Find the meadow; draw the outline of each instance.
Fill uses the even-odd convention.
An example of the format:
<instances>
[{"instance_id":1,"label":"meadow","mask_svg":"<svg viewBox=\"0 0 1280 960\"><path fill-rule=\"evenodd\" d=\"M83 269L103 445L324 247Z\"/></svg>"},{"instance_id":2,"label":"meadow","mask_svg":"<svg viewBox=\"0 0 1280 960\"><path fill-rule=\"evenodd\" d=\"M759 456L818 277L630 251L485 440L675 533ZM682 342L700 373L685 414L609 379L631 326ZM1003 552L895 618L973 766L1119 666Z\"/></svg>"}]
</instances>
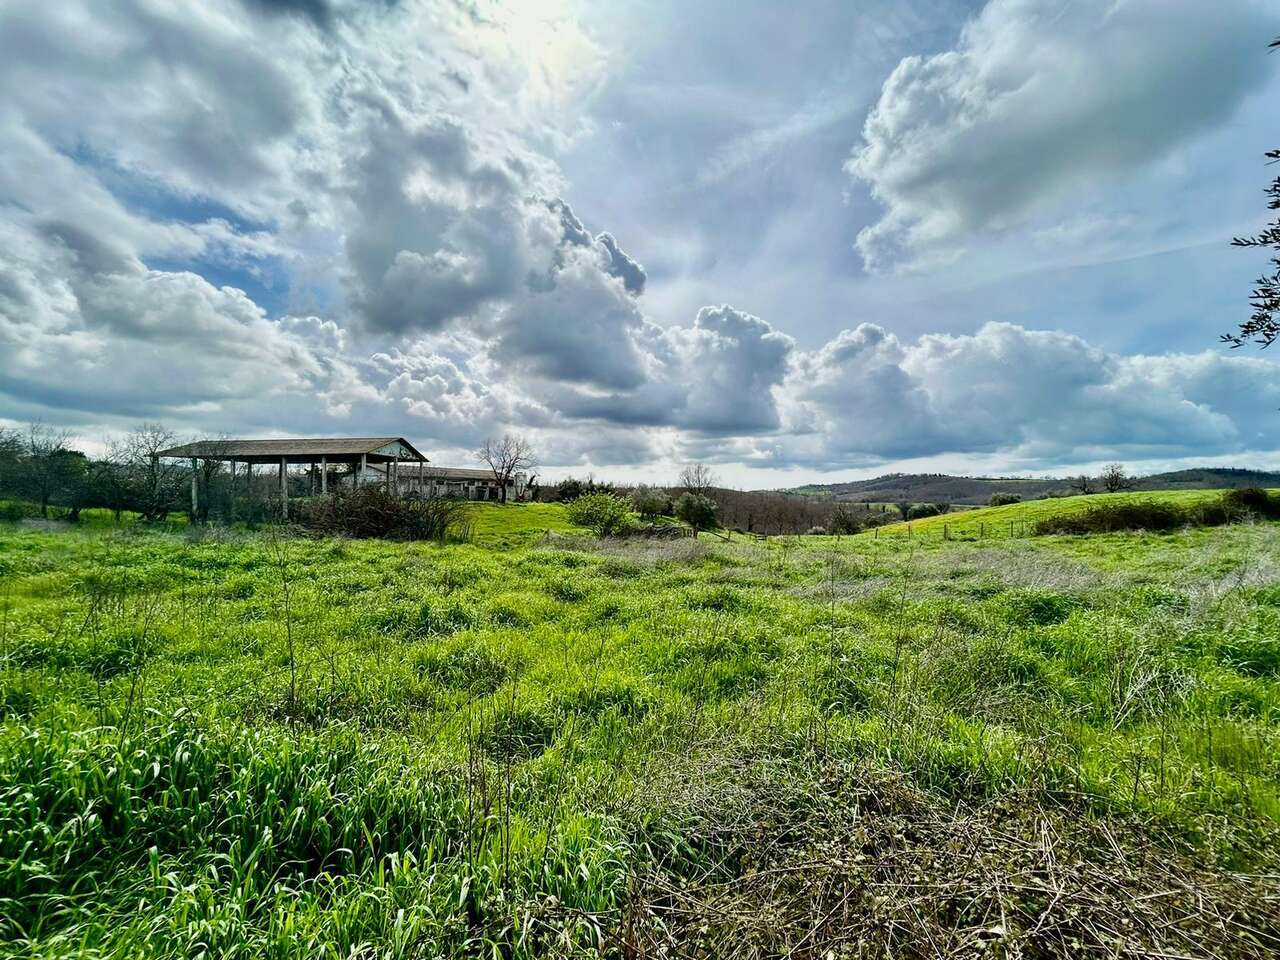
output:
<instances>
[{"instance_id":1,"label":"meadow","mask_svg":"<svg viewBox=\"0 0 1280 960\"><path fill-rule=\"evenodd\" d=\"M470 542L443 545L304 538L285 531L115 525L91 515L82 529L0 524L0 952L25 957L1062 956L1273 957L1280 943L1280 523L1243 524L1170 533L970 540L883 536L601 542L571 525L558 505L482 506L471 515Z\"/></svg>"}]
</instances>

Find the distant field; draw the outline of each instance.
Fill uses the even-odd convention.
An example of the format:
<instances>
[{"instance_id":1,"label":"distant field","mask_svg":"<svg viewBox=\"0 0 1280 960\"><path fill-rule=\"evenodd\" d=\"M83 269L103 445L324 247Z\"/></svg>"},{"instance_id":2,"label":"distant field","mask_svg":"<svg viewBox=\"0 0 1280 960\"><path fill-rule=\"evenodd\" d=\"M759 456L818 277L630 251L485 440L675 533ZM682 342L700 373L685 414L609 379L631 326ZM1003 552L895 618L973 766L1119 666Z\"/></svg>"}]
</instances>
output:
<instances>
[{"instance_id":1,"label":"distant field","mask_svg":"<svg viewBox=\"0 0 1280 960\"><path fill-rule=\"evenodd\" d=\"M1028 535L1037 521L1047 517L1081 512L1098 503L1153 500L1188 505L1208 502L1222 495L1220 490L1130 492L1111 494L1094 494L1023 502L1005 506L980 508L884 526L863 536L892 537L914 535L941 536L945 526L950 537L967 539L982 536L990 538Z\"/></svg>"},{"instance_id":2,"label":"distant field","mask_svg":"<svg viewBox=\"0 0 1280 960\"><path fill-rule=\"evenodd\" d=\"M0 527L0 955L43 958L702 957L1150 956L1271 958L1280 944L1280 523L1167 533L965 542L881 537L598 541L568 524L559 505L474 506L473 543L442 545L302 538L219 528Z\"/></svg>"}]
</instances>

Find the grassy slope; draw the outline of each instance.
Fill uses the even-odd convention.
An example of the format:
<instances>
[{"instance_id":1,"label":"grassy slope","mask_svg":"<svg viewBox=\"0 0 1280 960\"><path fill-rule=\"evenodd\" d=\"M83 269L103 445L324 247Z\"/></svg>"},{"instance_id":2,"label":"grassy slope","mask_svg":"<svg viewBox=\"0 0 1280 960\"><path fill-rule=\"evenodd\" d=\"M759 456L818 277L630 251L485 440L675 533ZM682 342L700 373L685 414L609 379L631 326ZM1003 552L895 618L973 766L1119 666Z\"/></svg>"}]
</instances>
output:
<instances>
[{"instance_id":1,"label":"grassy slope","mask_svg":"<svg viewBox=\"0 0 1280 960\"><path fill-rule=\"evenodd\" d=\"M564 505L557 503L512 503L505 505L485 503L473 503L467 508L474 541L482 546L509 547L531 544L547 532L562 533L581 533L586 532L568 520Z\"/></svg>"},{"instance_id":2,"label":"grassy slope","mask_svg":"<svg viewBox=\"0 0 1280 960\"><path fill-rule=\"evenodd\" d=\"M865 833L838 834L828 855L852 871L844 887L795 873L800 924L826 888L862 891L851 904L874 938L931 910L914 892L892 924L883 870L908 837L928 836L954 804L1028 806L1036 818L1026 844L1038 845L1048 816L1068 841L1091 816L1108 817L1107 837L1168 835L1200 859L1248 868L1275 854L1280 768L1280 526L1264 525L1178 533L975 544L811 538L598 545L584 536L557 550L509 545L564 518L550 505L476 508L476 538L508 548L273 539L269 535L0 531L0 948L30 956L348 956L363 944L368 954L545 956L572 944L584 949L679 888L735 881L793 844L802 863L872 782L877 798L850 831L897 823L904 789L933 812L876 841L877 887L847 855L872 843ZM967 890L955 894L1035 938L1057 930L1039 912L1078 908L1071 897L1001 901ZM719 906L700 935L740 943L750 905ZM964 854L943 879L974 874L973 826L929 855ZM783 950L776 911L756 905L768 922L750 934L763 949ZM1181 955L1215 951L1171 922L1163 934ZM1148 906L1169 895L1132 879L1116 902ZM1110 838L1080 858L1116 874ZM992 925L941 903L937 923ZM1229 875L1211 872L1195 887L1209 901ZM790 943L815 948L824 941L799 927ZM1003 890L1016 866L1000 859L993 867ZM1006 823L988 849L1011 850ZM1094 943L1074 918L1069 936ZM1247 910L1253 879L1235 895Z\"/></svg>"},{"instance_id":3,"label":"grassy slope","mask_svg":"<svg viewBox=\"0 0 1280 960\"><path fill-rule=\"evenodd\" d=\"M1006 506L982 508L910 521L911 534L940 534L945 524L953 537L976 537L982 524L986 537L1009 536L1011 521L1016 535L1026 535L1038 520L1048 517L1079 512L1099 503L1112 503L1125 500L1134 501L1154 500L1189 505L1210 501L1222 495L1220 490L1132 492L1112 494L1094 494L1023 502ZM908 524L901 522L880 527L879 536L907 536Z\"/></svg>"}]
</instances>

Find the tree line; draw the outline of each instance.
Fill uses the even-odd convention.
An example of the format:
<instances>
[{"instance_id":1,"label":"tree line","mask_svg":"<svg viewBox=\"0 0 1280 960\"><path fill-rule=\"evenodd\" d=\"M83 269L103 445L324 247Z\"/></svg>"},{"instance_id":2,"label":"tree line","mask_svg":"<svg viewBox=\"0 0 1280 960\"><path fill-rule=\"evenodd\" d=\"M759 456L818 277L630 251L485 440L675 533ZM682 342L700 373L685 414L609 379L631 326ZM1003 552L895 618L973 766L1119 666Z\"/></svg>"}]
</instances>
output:
<instances>
[{"instance_id":1,"label":"tree line","mask_svg":"<svg viewBox=\"0 0 1280 960\"><path fill-rule=\"evenodd\" d=\"M117 519L127 510L149 520L160 520L180 505L191 473L179 463L160 459L156 454L177 442L177 436L159 424L145 423L127 434L110 439L102 456L92 457L75 446L73 432L37 422L20 429L0 427L0 500L22 500L35 504L43 518L50 518L51 507L63 508L67 520L78 521L81 511L94 506L111 510Z\"/></svg>"}]
</instances>

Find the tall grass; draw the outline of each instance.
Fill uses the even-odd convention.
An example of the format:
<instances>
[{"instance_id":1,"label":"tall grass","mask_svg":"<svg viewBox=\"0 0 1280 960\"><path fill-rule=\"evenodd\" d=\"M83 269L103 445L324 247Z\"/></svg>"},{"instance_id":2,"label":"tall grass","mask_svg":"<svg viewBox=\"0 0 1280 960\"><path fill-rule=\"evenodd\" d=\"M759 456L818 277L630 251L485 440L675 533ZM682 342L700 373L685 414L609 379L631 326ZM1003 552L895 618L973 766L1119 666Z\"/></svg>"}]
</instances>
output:
<instances>
[{"instance_id":1,"label":"tall grass","mask_svg":"<svg viewBox=\"0 0 1280 960\"><path fill-rule=\"evenodd\" d=\"M1106 831L1217 876L1274 871L1280 807L1280 528L1259 524L1158 535L986 543L795 539L732 543L564 540L517 548L152 532L0 532L0 941L20 955L300 957L627 954L661 938L653 923L697 940L676 914L699 883L747 883L772 858L838 832L828 859L858 850L852 815L812 804L858 778L917 797L893 814L941 823L953 810L1019 810L1019 831L1052 816L1061 832L1092 820L1106 826L1070 842L1111 859ZM784 941L804 953L835 948L834 927ZM1024 902L1026 944L1039 913L1059 907ZM1160 893L1157 880L1135 875L1144 895ZM960 923L939 904L930 924ZM805 916L790 900L778 916Z\"/></svg>"}]
</instances>

